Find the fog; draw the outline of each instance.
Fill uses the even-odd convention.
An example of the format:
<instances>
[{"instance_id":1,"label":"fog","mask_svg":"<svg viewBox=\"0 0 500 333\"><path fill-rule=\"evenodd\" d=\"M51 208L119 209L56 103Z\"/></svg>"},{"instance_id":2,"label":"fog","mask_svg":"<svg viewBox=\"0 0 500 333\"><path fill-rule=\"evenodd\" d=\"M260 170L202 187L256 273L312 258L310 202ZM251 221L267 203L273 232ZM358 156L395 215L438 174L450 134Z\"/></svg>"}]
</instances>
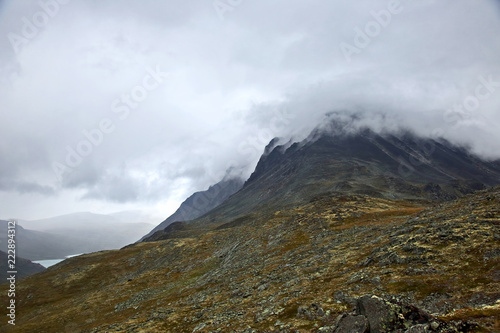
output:
<instances>
[{"instance_id":1,"label":"fog","mask_svg":"<svg viewBox=\"0 0 500 333\"><path fill-rule=\"evenodd\" d=\"M0 1L0 132L0 188L1 218L39 219L79 211L88 211L105 214L125 210L141 210L158 222L173 212L181 201L195 191L203 190L229 173L245 178L251 173L268 142L276 136L301 140L323 121L326 113L335 112L342 117L358 113L357 126L367 126L377 131L390 131L405 127L423 136L441 137L470 148L472 152L488 159L500 158L500 37L500 5L494 0L355 1L227 1L110 1L53 0L31 1Z\"/></svg>"}]
</instances>

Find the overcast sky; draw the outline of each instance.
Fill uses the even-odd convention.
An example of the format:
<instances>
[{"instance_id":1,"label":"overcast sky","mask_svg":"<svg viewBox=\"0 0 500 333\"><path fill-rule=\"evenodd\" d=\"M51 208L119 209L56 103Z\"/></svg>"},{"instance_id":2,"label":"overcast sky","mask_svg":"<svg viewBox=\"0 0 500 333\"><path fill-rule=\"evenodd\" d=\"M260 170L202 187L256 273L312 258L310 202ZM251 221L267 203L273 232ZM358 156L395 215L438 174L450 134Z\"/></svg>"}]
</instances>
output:
<instances>
[{"instance_id":1,"label":"overcast sky","mask_svg":"<svg viewBox=\"0 0 500 333\"><path fill-rule=\"evenodd\" d=\"M30 1L0 0L0 218L38 219L78 211L107 213L125 210L142 210L153 216L157 223L168 216L187 196L220 180L231 166L234 174L250 175L267 142L276 136L303 138L331 111L359 112L365 116L359 122L380 130L407 127L422 135L439 136L471 147L472 151L487 158L500 158L500 5L494 0L347 1L339 0L169 0L52 0Z\"/></svg>"}]
</instances>

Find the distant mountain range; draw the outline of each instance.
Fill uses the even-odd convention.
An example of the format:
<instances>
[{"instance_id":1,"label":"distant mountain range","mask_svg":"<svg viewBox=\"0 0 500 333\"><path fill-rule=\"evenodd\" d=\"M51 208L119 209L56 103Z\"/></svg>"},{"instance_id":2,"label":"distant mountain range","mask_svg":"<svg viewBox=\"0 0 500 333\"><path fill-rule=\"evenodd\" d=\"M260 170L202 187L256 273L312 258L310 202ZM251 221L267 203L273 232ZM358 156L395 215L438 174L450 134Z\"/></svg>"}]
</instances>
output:
<instances>
[{"instance_id":1,"label":"distant mountain range","mask_svg":"<svg viewBox=\"0 0 500 333\"><path fill-rule=\"evenodd\" d=\"M119 219L112 216L88 213L75 213L46 219L29 221L23 220L17 221L16 235L17 243L17 255L30 260L62 259L69 255L93 252L103 250L120 248L137 240L140 236L145 234L151 228L151 224L145 223L124 223ZM6 251L7 241L7 221L1 221L5 226L0 229L0 250Z\"/></svg>"},{"instance_id":2,"label":"distant mountain range","mask_svg":"<svg viewBox=\"0 0 500 333\"><path fill-rule=\"evenodd\" d=\"M69 239L55 235L50 233L26 229L18 223L16 229L16 255L31 260L35 260L56 259L63 258L67 255L78 253L78 246L72 242L72 239ZM7 221L0 221L0 250L6 252L7 252Z\"/></svg>"}]
</instances>

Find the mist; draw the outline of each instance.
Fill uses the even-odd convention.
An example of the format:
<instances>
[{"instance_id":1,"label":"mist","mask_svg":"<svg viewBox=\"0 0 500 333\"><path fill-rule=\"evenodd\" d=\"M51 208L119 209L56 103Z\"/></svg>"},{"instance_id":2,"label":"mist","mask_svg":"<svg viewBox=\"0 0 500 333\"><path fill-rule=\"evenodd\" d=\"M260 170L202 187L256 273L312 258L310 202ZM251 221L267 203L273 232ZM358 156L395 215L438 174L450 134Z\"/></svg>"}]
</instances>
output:
<instances>
[{"instance_id":1,"label":"mist","mask_svg":"<svg viewBox=\"0 0 500 333\"><path fill-rule=\"evenodd\" d=\"M202 190L228 176L248 177L271 138L302 140L332 112L341 117L357 114L356 127L370 127L377 132L407 129L426 137L441 137L467 148L485 159L500 159L500 37L500 5L494 0L392 1L283 1L120 1L4 0L0 5L0 85L2 140L0 144L0 199L3 218L38 219L80 211L106 214L126 210L142 210L160 221L171 213L191 193Z\"/></svg>"}]
</instances>

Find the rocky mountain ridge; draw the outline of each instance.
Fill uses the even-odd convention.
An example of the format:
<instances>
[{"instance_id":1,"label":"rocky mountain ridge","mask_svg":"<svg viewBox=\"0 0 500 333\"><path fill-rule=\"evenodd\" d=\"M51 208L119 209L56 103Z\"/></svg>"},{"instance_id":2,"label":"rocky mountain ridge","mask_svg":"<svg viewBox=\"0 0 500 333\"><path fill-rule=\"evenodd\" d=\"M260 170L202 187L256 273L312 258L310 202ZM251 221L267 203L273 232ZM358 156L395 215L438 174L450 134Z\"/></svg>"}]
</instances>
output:
<instances>
[{"instance_id":1,"label":"rocky mountain ridge","mask_svg":"<svg viewBox=\"0 0 500 333\"><path fill-rule=\"evenodd\" d=\"M241 190L217 207L202 217L185 223L177 223L169 229L157 232L154 236L144 238L145 241L154 241L172 237L172 232L177 232L177 235L202 232L227 223L242 223L252 220L252 213L256 210L275 210L300 204L325 193L333 196L350 194L392 199L442 201L454 199L475 191L500 184L500 161L485 161L446 141L421 138L407 132L381 135L366 129L360 132L350 133L313 132L309 138L301 142L283 145L278 144L279 140L275 139L268 145L256 168Z\"/></svg>"},{"instance_id":2,"label":"rocky mountain ridge","mask_svg":"<svg viewBox=\"0 0 500 333\"><path fill-rule=\"evenodd\" d=\"M385 136L364 132L359 135L320 135L302 143L283 146L272 144L243 188L211 211L192 221L176 222L144 241L119 250L98 252L68 259L40 273L22 280L17 291L20 313L14 332L244 332L248 333L363 332L500 332L500 187L490 187L500 182L499 163L484 161L446 142L407 136ZM0 286L0 302L6 302L5 287Z\"/></svg>"}]
</instances>

